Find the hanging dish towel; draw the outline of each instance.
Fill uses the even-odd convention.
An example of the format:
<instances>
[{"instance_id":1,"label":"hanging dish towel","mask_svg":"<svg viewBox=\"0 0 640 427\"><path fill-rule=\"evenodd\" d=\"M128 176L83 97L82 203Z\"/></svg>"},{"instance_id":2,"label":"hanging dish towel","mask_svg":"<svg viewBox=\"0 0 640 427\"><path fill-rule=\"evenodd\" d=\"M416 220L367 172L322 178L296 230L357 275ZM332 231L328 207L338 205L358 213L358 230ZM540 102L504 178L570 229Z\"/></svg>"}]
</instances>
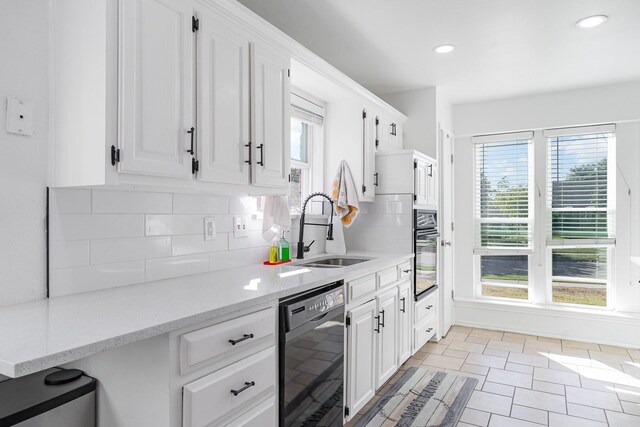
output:
<instances>
[{"instance_id":1,"label":"hanging dish towel","mask_svg":"<svg viewBox=\"0 0 640 427\"><path fill-rule=\"evenodd\" d=\"M345 227L349 228L355 220L359 211L358 198L356 188L348 164L343 160L340 164L338 171L332 185L332 189L331 198L335 201L336 213Z\"/></svg>"},{"instance_id":2,"label":"hanging dish towel","mask_svg":"<svg viewBox=\"0 0 640 427\"><path fill-rule=\"evenodd\" d=\"M291 223L288 196L265 196L264 201L264 206L262 232L262 236L266 241L271 242L280 235L283 230L289 230Z\"/></svg>"}]
</instances>

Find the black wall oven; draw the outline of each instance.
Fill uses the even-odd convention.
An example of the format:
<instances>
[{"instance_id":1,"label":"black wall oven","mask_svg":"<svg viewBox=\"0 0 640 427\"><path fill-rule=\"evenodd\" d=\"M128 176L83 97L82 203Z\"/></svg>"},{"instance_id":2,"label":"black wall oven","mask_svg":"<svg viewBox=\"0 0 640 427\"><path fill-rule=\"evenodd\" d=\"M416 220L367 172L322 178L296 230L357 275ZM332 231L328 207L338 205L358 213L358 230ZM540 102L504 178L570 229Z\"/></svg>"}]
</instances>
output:
<instances>
[{"instance_id":1,"label":"black wall oven","mask_svg":"<svg viewBox=\"0 0 640 427\"><path fill-rule=\"evenodd\" d=\"M415 210L414 215L414 243L415 261L414 270L415 274L414 279L414 294L416 301L431 291L437 289L438 257L438 242L439 234L437 220L437 212L428 210Z\"/></svg>"}]
</instances>

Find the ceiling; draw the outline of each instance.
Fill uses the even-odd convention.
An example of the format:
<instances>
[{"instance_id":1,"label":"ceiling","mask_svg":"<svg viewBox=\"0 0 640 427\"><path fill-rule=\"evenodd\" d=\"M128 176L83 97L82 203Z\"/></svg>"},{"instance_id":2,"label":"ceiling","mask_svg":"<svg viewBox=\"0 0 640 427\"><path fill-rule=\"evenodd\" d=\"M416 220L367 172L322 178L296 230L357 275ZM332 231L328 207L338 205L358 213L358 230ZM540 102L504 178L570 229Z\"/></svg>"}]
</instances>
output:
<instances>
[{"instance_id":1,"label":"ceiling","mask_svg":"<svg viewBox=\"0 0 640 427\"><path fill-rule=\"evenodd\" d=\"M443 87L452 103L458 103L622 82L640 79L640 0L238 0L245 5L374 93L381 94L434 86ZM602 26L591 29L579 29L574 25L579 19L595 14L607 14L610 20ZM431 50L438 44L452 43L457 47L451 54L437 55Z\"/></svg>"}]
</instances>

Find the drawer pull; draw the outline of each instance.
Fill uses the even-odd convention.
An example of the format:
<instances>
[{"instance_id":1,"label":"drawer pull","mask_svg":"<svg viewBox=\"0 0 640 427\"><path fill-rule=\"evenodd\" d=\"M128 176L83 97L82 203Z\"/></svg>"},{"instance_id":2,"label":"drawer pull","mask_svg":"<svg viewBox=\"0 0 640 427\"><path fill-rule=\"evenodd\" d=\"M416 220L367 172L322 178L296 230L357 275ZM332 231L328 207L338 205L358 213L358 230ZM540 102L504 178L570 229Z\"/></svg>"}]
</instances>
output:
<instances>
[{"instance_id":1,"label":"drawer pull","mask_svg":"<svg viewBox=\"0 0 640 427\"><path fill-rule=\"evenodd\" d=\"M401 298L402 304L401 312L406 313L406 298L402 297L404 298Z\"/></svg>"},{"instance_id":2,"label":"drawer pull","mask_svg":"<svg viewBox=\"0 0 640 427\"><path fill-rule=\"evenodd\" d=\"M231 393L235 396L253 386L255 386L255 382L253 381L249 382L245 382L243 387L238 390L231 390Z\"/></svg>"},{"instance_id":3,"label":"drawer pull","mask_svg":"<svg viewBox=\"0 0 640 427\"><path fill-rule=\"evenodd\" d=\"M231 345L235 345L241 342L254 337L254 335L252 334L244 334L243 337L236 340L234 340L230 339L229 342Z\"/></svg>"},{"instance_id":4,"label":"drawer pull","mask_svg":"<svg viewBox=\"0 0 640 427\"><path fill-rule=\"evenodd\" d=\"M433 328L429 328L425 331L428 333L429 333L434 330L433 329Z\"/></svg>"},{"instance_id":5,"label":"drawer pull","mask_svg":"<svg viewBox=\"0 0 640 427\"><path fill-rule=\"evenodd\" d=\"M380 333L380 315L373 317L376 319L377 327L373 329L378 333Z\"/></svg>"},{"instance_id":6,"label":"drawer pull","mask_svg":"<svg viewBox=\"0 0 640 427\"><path fill-rule=\"evenodd\" d=\"M402 271L405 273L409 273L413 270L411 269L406 269Z\"/></svg>"},{"instance_id":7,"label":"drawer pull","mask_svg":"<svg viewBox=\"0 0 640 427\"><path fill-rule=\"evenodd\" d=\"M433 305L428 305L427 307L426 305L426 310L429 310L433 308Z\"/></svg>"},{"instance_id":8,"label":"drawer pull","mask_svg":"<svg viewBox=\"0 0 640 427\"><path fill-rule=\"evenodd\" d=\"M382 321L380 325L380 326L385 327L385 310L381 310L380 312L382 316Z\"/></svg>"}]
</instances>

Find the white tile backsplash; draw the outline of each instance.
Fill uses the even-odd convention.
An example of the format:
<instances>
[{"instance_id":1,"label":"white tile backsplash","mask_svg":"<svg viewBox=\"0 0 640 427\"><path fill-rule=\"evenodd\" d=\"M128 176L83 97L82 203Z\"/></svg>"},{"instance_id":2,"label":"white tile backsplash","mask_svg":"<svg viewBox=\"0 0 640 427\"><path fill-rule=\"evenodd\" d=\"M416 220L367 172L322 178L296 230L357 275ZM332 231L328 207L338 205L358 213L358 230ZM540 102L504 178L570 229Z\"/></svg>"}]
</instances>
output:
<instances>
[{"instance_id":1,"label":"white tile backsplash","mask_svg":"<svg viewBox=\"0 0 640 427\"><path fill-rule=\"evenodd\" d=\"M244 196L224 196L127 191L75 189L50 189L49 217L50 296L56 296L171 278L260 263L268 258L268 243L262 237L257 197ZM305 231L305 241L317 240L309 254L323 252L327 228L308 226ZM243 215L247 221L248 237L233 237L233 220L236 215ZM215 217L217 237L209 242L204 240L204 217ZM292 255L294 255L298 233L298 220L293 219L292 230L288 234ZM317 218L307 217L315 222Z\"/></svg>"}]
</instances>

